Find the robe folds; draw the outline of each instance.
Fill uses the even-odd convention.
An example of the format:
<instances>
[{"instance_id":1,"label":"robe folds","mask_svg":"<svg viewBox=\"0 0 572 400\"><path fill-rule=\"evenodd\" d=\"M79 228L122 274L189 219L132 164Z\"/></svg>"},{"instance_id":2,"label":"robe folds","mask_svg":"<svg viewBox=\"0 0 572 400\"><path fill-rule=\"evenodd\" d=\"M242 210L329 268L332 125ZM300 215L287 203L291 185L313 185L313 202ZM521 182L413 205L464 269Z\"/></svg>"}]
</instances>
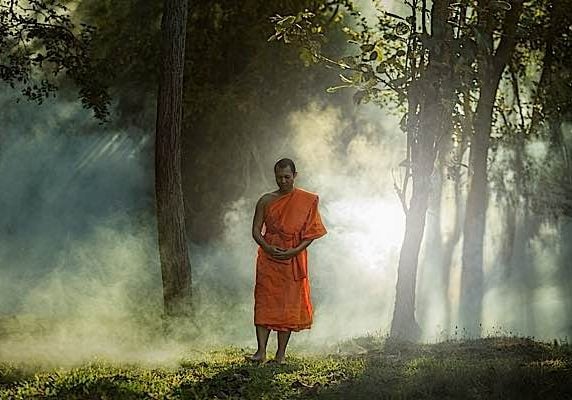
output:
<instances>
[{"instance_id":1,"label":"robe folds","mask_svg":"<svg viewBox=\"0 0 572 400\"><path fill-rule=\"evenodd\" d=\"M281 331L297 331L310 328L312 324L313 311L310 295L310 288L308 275L307 250L305 249L296 256L288 260L278 260L273 258L259 247L257 256L256 273L254 319L255 325L260 325L272 330ZM264 210L263 237L268 244L287 249L296 247L304 240L316 239L326 234L326 230L321 220L318 208L318 196L314 194L295 187L290 193L272 200L266 206Z\"/></svg>"}]
</instances>

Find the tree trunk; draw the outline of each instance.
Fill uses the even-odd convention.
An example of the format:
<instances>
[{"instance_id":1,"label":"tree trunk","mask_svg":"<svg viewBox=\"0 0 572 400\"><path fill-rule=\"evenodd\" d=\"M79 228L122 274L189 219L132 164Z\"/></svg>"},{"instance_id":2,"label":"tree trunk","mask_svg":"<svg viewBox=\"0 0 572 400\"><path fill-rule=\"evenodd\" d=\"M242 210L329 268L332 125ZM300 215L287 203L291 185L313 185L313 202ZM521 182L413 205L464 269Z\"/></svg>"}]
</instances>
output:
<instances>
[{"instance_id":1,"label":"tree trunk","mask_svg":"<svg viewBox=\"0 0 572 400\"><path fill-rule=\"evenodd\" d=\"M449 314L450 307L448 297L450 259L446 265L444 259L449 246L454 248L456 241L451 245L450 238L445 239L442 229L442 205L444 189L450 169L450 163L456 161L451 158L458 158L458 153L451 157L453 150L453 139L451 135L447 135L439 141L437 165L432 180L432 188L429 198L429 205L425 231L423 267L419 272L418 299L419 318L422 329L429 328L436 323L434 310L442 306L445 314ZM441 121L442 132L453 132L452 114L447 114ZM448 334L449 318L445 316L445 323L442 330L439 334ZM459 164L455 165L453 175L459 175ZM455 193L459 186L457 176L453 176L455 184ZM456 101L452 97L446 100L450 103ZM455 236L454 230L460 230L454 226L452 235ZM463 146L459 146L457 152L462 150ZM450 94L455 95L451 90Z\"/></svg>"},{"instance_id":2,"label":"tree trunk","mask_svg":"<svg viewBox=\"0 0 572 400\"><path fill-rule=\"evenodd\" d=\"M520 222L516 232L513 256L511 261L513 274L513 280L516 280L516 287L520 296L521 308L521 315L519 319L522 323L522 332L527 336L533 336L537 334L537 319L533 301L536 288L538 287L538 275L533 261L534 255L531 247L531 243L537 235L540 227L537 216L531 215L529 202L525 200L523 206L523 211L520 216L519 221Z\"/></svg>"},{"instance_id":3,"label":"tree trunk","mask_svg":"<svg viewBox=\"0 0 572 400\"><path fill-rule=\"evenodd\" d=\"M510 199L506 200L504 215L504 229L501 246L498 259L499 261L499 267L504 268L501 275L508 279L512 273L513 263L510 261L513 259L515 243L515 239L517 234L517 209L516 204L511 204L513 203ZM518 199L513 202L519 203Z\"/></svg>"},{"instance_id":4,"label":"tree trunk","mask_svg":"<svg viewBox=\"0 0 572 400\"><path fill-rule=\"evenodd\" d=\"M190 314L191 294L191 275L184 221L184 206L182 192L181 161L181 135L183 92L183 77L187 12L188 6L187 0L165 0L161 28L162 33L161 66L157 107L155 154L155 175L158 239L163 286L164 309L167 316Z\"/></svg>"},{"instance_id":5,"label":"tree trunk","mask_svg":"<svg viewBox=\"0 0 572 400\"><path fill-rule=\"evenodd\" d=\"M442 299L444 306L444 315L443 324L445 337L449 336L451 325L451 302L449 298L450 279L454 249L459 241L461 236L461 228L463 223L464 213L462 200L461 169L461 164L466 148L465 131L463 139L459 145L456 156L455 165L452 172L452 178L454 187L455 203L455 214L452 231L446 241L444 242L441 261L442 261L441 267L442 271L441 280L442 278Z\"/></svg>"},{"instance_id":6,"label":"tree trunk","mask_svg":"<svg viewBox=\"0 0 572 400\"><path fill-rule=\"evenodd\" d=\"M395 304L390 335L392 337L414 341L419 340L421 332L415 318L415 291L419 249L422 241L430 187L428 177L417 177L413 182L413 189L410 207L407 214L405 234L400 254Z\"/></svg>"},{"instance_id":7,"label":"tree trunk","mask_svg":"<svg viewBox=\"0 0 572 400\"><path fill-rule=\"evenodd\" d=\"M407 129L410 154L412 185L412 193L409 207L406 212L406 227L399 260L395 303L390 332L390 337L415 341L419 339L421 332L415 317L415 294L419 252L424 232L426 214L431 186L431 178L438 149L439 140L448 138L449 132L444 130L444 121L450 120L453 107L451 81L451 62L452 27L447 23L449 0L435 0L431 12L431 32L435 45L426 68L416 82L412 83L408 92L409 102Z\"/></svg>"},{"instance_id":8,"label":"tree trunk","mask_svg":"<svg viewBox=\"0 0 572 400\"><path fill-rule=\"evenodd\" d=\"M423 268L420 268L417 288L418 296L417 306L419 323L422 330L431 329L435 322L433 311L438 306L435 302L437 293L443 289L438 284L443 282L441 278L442 271L440 267L442 264L443 246L442 231L441 227L442 209L441 205L443 195L444 175L442 166L445 153L440 150L438 164L435 170L435 179L432 179L432 189L429 195L425 230L423 244L423 255L422 262Z\"/></svg>"},{"instance_id":9,"label":"tree trunk","mask_svg":"<svg viewBox=\"0 0 572 400\"><path fill-rule=\"evenodd\" d=\"M513 53L516 42L515 37L516 26L522 11L522 2L514 2L503 23L503 36L495 52L488 49L493 49L493 31L494 25L488 3L483 1L479 18L479 25L483 33L483 41L487 44L481 46L478 60L480 68L479 80L480 86L480 94L475 115L474 128L474 134L471 140L469 165L472 174L470 178L463 236L463 244L461 286L461 297L459 315L461 326L469 336L481 336L481 321L484 280L483 261L483 248L485 229L488 187L487 182L487 160L492 122L493 109L497 91L503 70Z\"/></svg>"},{"instance_id":10,"label":"tree trunk","mask_svg":"<svg viewBox=\"0 0 572 400\"><path fill-rule=\"evenodd\" d=\"M480 336L481 330L480 324L481 320L484 276L483 267L483 247L485 230L486 210L488 202L487 167L487 159L492 121L493 107L500 78L500 73L497 78L492 78L490 82L482 87L478 106L476 111L474 135L471 141L470 152L470 160L469 164L472 174L469 185L463 235L463 242L460 310L459 315L462 326L470 336Z\"/></svg>"}]
</instances>

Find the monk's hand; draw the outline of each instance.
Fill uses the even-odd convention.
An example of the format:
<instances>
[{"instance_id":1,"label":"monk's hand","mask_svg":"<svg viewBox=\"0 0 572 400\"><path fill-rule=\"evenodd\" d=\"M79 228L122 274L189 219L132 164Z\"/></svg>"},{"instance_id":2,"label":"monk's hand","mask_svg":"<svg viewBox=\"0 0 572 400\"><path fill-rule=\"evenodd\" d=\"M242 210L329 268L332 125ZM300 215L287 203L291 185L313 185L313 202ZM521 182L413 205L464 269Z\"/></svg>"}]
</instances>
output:
<instances>
[{"instance_id":1,"label":"monk's hand","mask_svg":"<svg viewBox=\"0 0 572 400\"><path fill-rule=\"evenodd\" d=\"M276 246L270 245L269 245L264 249L271 257L276 258L278 258L279 255L283 254L286 249L281 248Z\"/></svg>"},{"instance_id":2,"label":"monk's hand","mask_svg":"<svg viewBox=\"0 0 572 400\"><path fill-rule=\"evenodd\" d=\"M291 249L281 249L281 251L275 256L273 256L277 259L284 260L290 259L294 257L298 254L297 250L293 248L289 248Z\"/></svg>"}]
</instances>

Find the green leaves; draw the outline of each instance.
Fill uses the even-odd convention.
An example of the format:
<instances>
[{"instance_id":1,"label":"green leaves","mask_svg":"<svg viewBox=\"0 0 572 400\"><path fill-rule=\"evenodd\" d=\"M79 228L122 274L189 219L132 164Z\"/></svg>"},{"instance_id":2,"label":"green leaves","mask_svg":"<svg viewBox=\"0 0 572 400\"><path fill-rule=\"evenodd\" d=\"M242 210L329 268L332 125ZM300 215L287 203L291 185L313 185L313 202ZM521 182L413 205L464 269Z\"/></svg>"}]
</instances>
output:
<instances>
[{"instance_id":1,"label":"green leaves","mask_svg":"<svg viewBox=\"0 0 572 400\"><path fill-rule=\"evenodd\" d=\"M374 27L368 25L368 21L359 14L349 14L359 20L356 25L347 25L340 30L348 36L347 42L356 45L356 54L342 57L337 59L322 53L323 27L314 19L310 18L306 15L288 16L276 16L272 20L275 24L275 34L268 40L284 40L284 42L293 42L303 48L300 52L300 57L306 66L315 61L345 71L339 75L342 84L330 86L325 90L329 93L334 93L342 89L353 88L357 89L353 96L355 104L362 104L370 101L374 101L382 103L387 102L388 94L392 92L398 96L393 99L400 104L406 99L403 92L408 81L405 58L407 53L404 49L408 42L404 36L411 32L410 21L403 17L396 18L395 15L383 14L379 16L379 24Z\"/></svg>"},{"instance_id":2,"label":"green leaves","mask_svg":"<svg viewBox=\"0 0 572 400\"><path fill-rule=\"evenodd\" d=\"M339 74L340 79L344 82L347 83L353 84L354 82L353 80L346 77L342 74Z\"/></svg>"},{"instance_id":3,"label":"green leaves","mask_svg":"<svg viewBox=\"0 0 572 400\"><path fill-rule=\"evenodd\" d=\"M330 93L334 93L343 88L349 88L353 86L352 84L347 84L349 85L341 85L328 87L326 90L326 92Z\"/></svg>"},{"instance_id":4,"label":"green leaves","mask_svg":"<svg viewBox=\"0 0 572 400\"><path fill-rule=\"evenodd\" d=\"M277 41L282 40L285 44L293 43L308 50L300 53L300 56L306 66L310 65L310 63L317 62L317 54L319 53L324 36L324 32L323 27L313 21L317 15L306 10L295 15L283 16L277 15L269 19L274 23L275 33L267 39L270 41Z\"/></svg>"},{"instance_id":5,"label":"green leaves","mask_svg":"<svg viewBox=\"0 0 572 400\"><path fill-rule=\"evenodd\" d=\"M79 28L74 25L65 5L57 1L48 1L30 0L26 2L12 0L10 6L0 7L0 79L14 88L20 88L22 95L29 100L41 104L45 98L55 95L58 89L57 79L63 75L71 78L80 89L79 96L84 107L92 110L97 118L104 121L109 114L108 110L110 99L105 86L97 78L91 44L96 29L86 24L80 24Z\"/></svg>"},{"instance_id":6,"label":"green leaves","mask_svg":"<svg viewBox=\"0 0 572 400\"><path fill-rule=\"evenodd\" d=\"M276 23L276 26L277 30L282 31L286 30L289 26L290 27L296 22L297 18L296 16L288 16L283 18Z\"/></svg>"}]
</instances>

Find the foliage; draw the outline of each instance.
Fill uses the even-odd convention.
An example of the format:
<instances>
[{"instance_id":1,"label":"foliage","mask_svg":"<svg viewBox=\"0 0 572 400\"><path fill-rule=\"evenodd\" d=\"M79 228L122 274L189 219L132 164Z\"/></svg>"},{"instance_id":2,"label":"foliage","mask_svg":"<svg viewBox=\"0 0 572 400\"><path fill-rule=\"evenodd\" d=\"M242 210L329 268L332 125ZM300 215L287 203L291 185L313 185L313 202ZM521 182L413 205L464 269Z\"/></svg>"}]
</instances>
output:
<instances>
[{"instance_id":1,"label":"foliage","mask_svg":"<svg viewBox=\"0 0 572 400\"><path fill-rule=\"evenodd\" d=\"M230 200L257 196L273 187L271 169L279 153L290 153L291 137L286 134L288 113L304 108L313 101L320 101L325 95L321 89L334 73L311 66L305 69L296 49L286 49L274 43L269 44L266 40L273 30L268 18L275 12L288 12L323 2L274 0L262 2L208 2L197 4L193 11L189 27L188 52L186 67L185 126L183 167L185 194L192 241L210 240L225 228L220 209L213 204L227 205ZM330 100L337 105L344 106L339 97ZM334 46L339 42L333 34L329 45ZM253 203L247 202L245 206L248 213ZM213 180L213 170L222 178Z\"/></svg>"},{"instance_id":2,"label":"foliage","mask_svg":"<svg viewBox=\"0 0 572 400\"><path fill-rule=\"evenodd\" d=\"M268 43L273 27L268 18L276 12L289 13L326 2L305 0L237 1L219 0L208 2L190 2L187 31L184 90L184 120L182 165L187 224L192 242L200 242L215 238L223 230L222 209L212 205L225 205L238 198L257 195L272 188L271 171L276 151L288 151L288 138L284 133L287 115L324 96L321 90L336 74L314 67L304 68L296 50ZM101 73L101 78L110 88L115 102L113 122L121 127L138 126L145 131L155 123L154 101L156 96L161 3L142 0L127 0L122 2L96 1L82 1L77 8L77 17L99 27L94 42L94 52L102 62L112 65L113 73ZM330 47L340 44L333 28ZM331 96L329 100L343 107L345 103ZM213 170L222 178L213 179ZM324 7L324 14L333 11Z\"/></svg>"},{"instance_id":3,"label":"foliage","mask_svg":"<svg viewBox=\"0 0 572 400\"><path fill-rule=\"evenodd\" d=\"M343 88L358 88L353 98L356 104L373 101L386 105L397 99L388 97L386 93L396 93L398 102L402 104L405 100L404 90L407 83L406 58L407 36L411 29L399 16L389 13L380 13L374 26L370 25L367 20L355 8L351 2L342 2L349 16L357 20L357 26L352 26L351 22L342 28L347 37L348 42L359 47L358 54L345 56L341 58L326 56L322 48L327 35L327 26L317 19L315 14L306 10L293 15L284 16L276 15L271 19L275 26L275 32L268 41L282 40L286 43L294 43L300 46L301 56L307 64L320 62L339 69L341 84L329 87L327 91L331 93ZM341 21L344 15L340 12L334 17Z\"/></svg>"},{"instance_id":4,"label":"foliage","mask_svg":"<svg viewBox=\"0 0 572 400\"><path fill-rule=\"evenodd\" d=\"M364 347L361 354L344 354L292 356L285 365L258 365L247 363L243 357L247 349L232 348L208 352L199 357L183 358L176 367L156 367L132 364L123 364L97 360L72 368L50 369L6 363L0 363L0 399L21 399L34 397L66 399L98 398L117 399L161 398L166 399L288 399L309 398L332 399L408 398L429 399L453 398L474 399L499 398L562 398L571 394L572 351L568 345L550 344L517 337L494 337L478 340L455 340L434 344L416 345L406 342L380 341L365 337L352 340Z\"/></svg>"},{"instance_id":5,"label":"foliage","mask_svg":"<svg viewBox=\"0 0 572 400\"><path fill-rule=\"evenodd\" d=\"M96 64L94 69L98 79L109 87L114 101L114 106L112 122L121 127L131 126L144 127L152 127L155 122L155 103L157 94L160 46L160 27L162 11L162 1L125 0L120 2L100 1L80 1L75 11L75 16L98 28L97 35L93 37L92 46Z\"/></svg>"},{"instance_id":6,"label":"foliage","mask_svg":"<svg viewBox=\"0 0 572 400\"><path fill-rule=\"evenodd\" d=\"M53 0L1 0L0 5L0 80L9 84L12 88L19 87L24 97L41 104L43 100L56 92L58 88L57 78L63 75L69 76L79 88L79 96L84 107L92 109L97 119L104 120L107 116L110 99L104 86L94 78L94 65L91 53L91 44L96 28L82 23L79 28L72 22L68 8L61 2Z\"/></svg>"},{"instance_id":7,"label":"foliage","mask_svg":"<svg viewBox=\"0 0 572 400\"><path fill-rule=\"evenodd\" d=\"M509 157L496 157L491 176L495 193L509 204L515 206L522 202L536 214L547 216L571 215L570 198L571 189L569 155L570 144L564 136L564 124L571 120L572 94L572 71L568 61L572 56L572 41L568 32L572 19L572 2L545 0L534 3L534 7L525 7L517 33L518 43L508 71L503 75L504 89L497 98L492 149L505 154ZM542 156L531 154L525 147L536 143L536 148L546 148Z\"/></svg>"},{"instance_id":8,"label":"foliage","mask_svg":"<svg viewBox=\"0 0 572 400\"><path fill-rule=\"evenodd\" d=\"M572 95L572 70L569 66L572 44L568 30L572 19L572 3L544 0L525 4L516 32L517 45L509 63L511 67L503 76L493 118L493 140L491 146L493 151L502 149L514 152L515 146L521 146L534 140L546 140L560 148L567 145L558 137L561 121L570 119ZM345 2L352 20L346 22L345 33L358 50L357 54L340 57L325 55L320 45L327 33L326 28L316 20L314 14L306 11L293 15L278 15L273 18L276 33L268 40L280 40L298 45L308 61L338 68L341 84L328 88L329 93L344 88L357 89L354 95L356 103L373 101L383 106L399 104L405 106L407 93L416 89L414 69L422 72L421 66L436 48L429 35L425 20L414 13L406 17L387 12L380 8L375 23L368 22L350 3ZM499 52L494 47L503 35L503 17L512 7L508 1L493 1L486 7L466 1L451 4L448 23L453 27L455 33L452 45L454 56L453 72L450 83L456 90L456 105L453 110L452 138L459 143L472 135L472 123L482 81L478 76L487 63L485 59ZM510 197L510 203L515 204L520 195L536 195L532 203L539 213L542 204L553 211L568 211L567 192L569 171L566 163L551 163L560 167L545 172L546 164L535 165L522 149L520 157L525 158L516 164L498 164L494 171L493 179L496 191ZM512 182L506 182L506 167L514 172ZM482 23L488 12L491 16L489 26ZM401 129L406 130L407 115L403 115ZM514 179L518 179L519 192L514 192ZM566 148L562 148L561 153L570 151ZM535 191L540 186L545 190Z\"/></svg>"}]
</instances>

